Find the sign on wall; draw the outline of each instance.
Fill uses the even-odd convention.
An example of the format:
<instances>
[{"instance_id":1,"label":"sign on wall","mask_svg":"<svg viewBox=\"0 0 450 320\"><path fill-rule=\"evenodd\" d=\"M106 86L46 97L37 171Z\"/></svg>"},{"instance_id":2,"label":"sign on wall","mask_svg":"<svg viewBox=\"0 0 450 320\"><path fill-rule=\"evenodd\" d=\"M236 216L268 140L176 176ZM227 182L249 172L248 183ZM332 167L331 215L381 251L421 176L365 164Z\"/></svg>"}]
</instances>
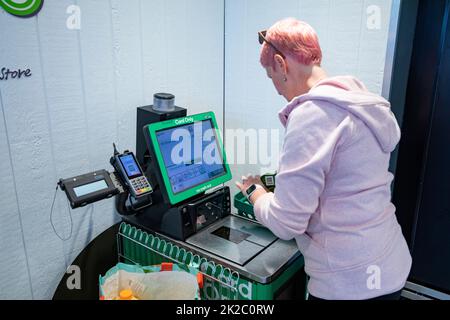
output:
<instances>
[{"instance_id":1,"label":"sign on wall","mask_svg":"<svg viewBox=\"0 0 450 320\"><path fill-rule=\"evenodd\" d=\"M23 18L31 17L37 14L41 9L45 0L0 0L0 6L7 12L15 16Z\"/></svg>"},{"instance_id":2,"label":"sign on wall","mask_svg":"<svg viewBox=\"0 0 450 320\"><path fill-rule=\"evenodd\" d=\"M30 69L21 69L13 70L4 67L0 69L0 80L4 80L25 78L31 77L32 74Z\"/></svg>"}]
</instances>

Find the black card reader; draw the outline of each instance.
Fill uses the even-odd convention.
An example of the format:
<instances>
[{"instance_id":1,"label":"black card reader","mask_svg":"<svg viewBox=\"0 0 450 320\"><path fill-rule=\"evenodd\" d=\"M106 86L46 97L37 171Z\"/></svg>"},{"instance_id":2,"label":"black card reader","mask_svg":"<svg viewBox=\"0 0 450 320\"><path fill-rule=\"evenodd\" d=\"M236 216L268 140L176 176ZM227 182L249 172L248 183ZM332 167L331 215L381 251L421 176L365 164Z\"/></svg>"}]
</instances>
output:
<instances>
[{"instance_id":1,"label":"black card reader","mask_svg":"<svg viewBox=\"0 0 450 320\"><path fill-rule=\"evenodd\" d=\"M115 148L115 152L113 157L111 163L119 174L132 196L136 198L146 195L152 192L153 190L148 180L144 174L133 153L128 151L121 154L120 155Z\"/></svg>"},{"instance_id":2,"label":"black card reader","mask_svg":"<svg viewBox=\"0 0 450 320\"><path fill-rule=\"evenodd\" d=\"M72 209L78 208L97 201L117 195L120 191L113 182L109 173L105 170L99 170L90 173L66 179L60 179L58 184L63 191L65 191L70 203Z\"/></svg>"}]
</instances>

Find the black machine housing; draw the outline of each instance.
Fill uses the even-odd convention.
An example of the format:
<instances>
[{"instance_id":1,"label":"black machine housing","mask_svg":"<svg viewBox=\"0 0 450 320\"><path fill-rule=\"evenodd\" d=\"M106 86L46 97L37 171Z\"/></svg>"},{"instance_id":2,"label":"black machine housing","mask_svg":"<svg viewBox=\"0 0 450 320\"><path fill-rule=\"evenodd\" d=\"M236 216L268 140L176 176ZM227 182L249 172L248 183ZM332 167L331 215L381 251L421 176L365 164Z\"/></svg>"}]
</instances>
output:
<instances>
[{"instance_id":1,"label":"black machine housing","mask_svg":"<svg viewBox=\"0 0 450 320\"><path fill-rule=\"evenodd\" d=\"M120 193L119 189L112 180L110 176L110 173L105 170L99 170L93 172L81 175L67 179L60 179L58 184L61 190L65 191L66 195L69 200L70 205L72 209L82 207L88 204L96 202L103 199L110 198ZM98 181L104 180L107 186L108 187L82 196L77 196L75 192L75 188L97 182Z\"/></svg>"},{"instance_id":2,"label":"black machine housing","mask_svg":"<svg viewBox=\"0 0 450 320\"><path fill-rule=\"evenodd\" d=\"M222 187L208 194L204 193L185 201L175 205L171 205L164 188L163 180L160 169L157 163L152 144L148 138L148 134L144 134L144 127L153 123L173 119L185 117L187 114L187 110L183 108L177 107L172 111L168 112L164 112L154 109L152 105L137 108L136 156L137 160L143 169L154 190L152 194L152 205L139 211L124 215L123 218L127 222L147 230L158 232L169 236L175 239L183 241L200 230L225 217L231 214L231 204L230 191L228 187Z\"/></svg>"}]
</instances>

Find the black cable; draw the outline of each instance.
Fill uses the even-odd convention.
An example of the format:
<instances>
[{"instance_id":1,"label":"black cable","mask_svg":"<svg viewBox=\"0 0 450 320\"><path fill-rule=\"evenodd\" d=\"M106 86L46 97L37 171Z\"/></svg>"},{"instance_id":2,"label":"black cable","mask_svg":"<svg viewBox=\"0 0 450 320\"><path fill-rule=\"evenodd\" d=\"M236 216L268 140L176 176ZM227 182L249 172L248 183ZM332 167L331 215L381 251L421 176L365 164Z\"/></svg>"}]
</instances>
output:
<instances>
[{"instance_id":1,"label":"black cable","mask_svg":"<svg viewBox=\"0 0 450 320\"><path fill-rule=\"evenodd\" d=\"M51 206L50 217L50 222L54 232L56 235L60 240L65 241L69 240L72 236L73 230L73 221L70 208L69 206L69 202L67 202L68 209L69 213L70 221L70 233L69 237L65 238L61 237L56 230L55 226L54 226L52 218L54 205L56 199L58 188L58 184L56 187L54 196L53 201Z\"/></svg>"}]
</instances>

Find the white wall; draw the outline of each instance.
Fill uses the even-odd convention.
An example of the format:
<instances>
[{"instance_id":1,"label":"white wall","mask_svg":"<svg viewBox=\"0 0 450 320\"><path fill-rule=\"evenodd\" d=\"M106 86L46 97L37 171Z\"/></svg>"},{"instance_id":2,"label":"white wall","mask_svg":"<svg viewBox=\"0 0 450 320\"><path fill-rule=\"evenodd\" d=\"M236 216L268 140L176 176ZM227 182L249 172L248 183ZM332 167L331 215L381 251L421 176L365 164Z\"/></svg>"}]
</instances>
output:
<instances>
[{"instance_id":1,"label":"white wall","mask_svg":"<svg viewBox=\"0 0 450 320\"><path fill-rule=\"evenodd\" d=\"M278 95L259 63L260 46L258 42L257 32L268 28L281 18L294 17L310 23L317 31L323 51L323 66L330 76L351 74L361 79L371 91L381 94L392 0L285 0L281 1L271 0L226 0L226 62L225 121L227 128L279 130L279 144L276 135L267 134L274 139L274 145L280 148L284 132L278 120L277 113L287 102ZM277 169L277 153L273 152L274 157L269 165L258 156L258 164L241 164L231 166L235 180L249 173L257 174ZM380 29L371 30L367 25L368 19L373 18L373 11L367 9L375 4L380 10ZM247 146L249 156L255 153ZM228 141L229 153L237 151L231 150L230 141ZM238 191L233 187L233 193ZM259 146L263 143L259 140Z\"/></svg>"},{"instance_id":2,"label":"white wall","mask_svg":"<svg viewBox=\"0 0 450 320\"><path fill-rule=\"evenodd\" d=\"M135 127L136 107L151 103L154 92L168 91L176 95L177 104L188 108L191 113L214 110L221 122L223 118L223 0L78 0L46 0L40 15L26 19L15 18L0 9L0 67L15 69L31 68L33 77L17 80L0 81L0 189L0 298L46 299L51 297L66 268L90 240L120 219L114 212L112 199L72 211L74 223L73 237L63 243L53 232L49 221L50 207L58 179L104 168L108 169L113 140L122 149L135 149ZM57 229L64 237L69 235L69 217L65 196L59 191L54 212L54 221ZM67 7L73 3L81 7L81 30L70 30L66 27Z\"/></svg>"}]
</instances>

